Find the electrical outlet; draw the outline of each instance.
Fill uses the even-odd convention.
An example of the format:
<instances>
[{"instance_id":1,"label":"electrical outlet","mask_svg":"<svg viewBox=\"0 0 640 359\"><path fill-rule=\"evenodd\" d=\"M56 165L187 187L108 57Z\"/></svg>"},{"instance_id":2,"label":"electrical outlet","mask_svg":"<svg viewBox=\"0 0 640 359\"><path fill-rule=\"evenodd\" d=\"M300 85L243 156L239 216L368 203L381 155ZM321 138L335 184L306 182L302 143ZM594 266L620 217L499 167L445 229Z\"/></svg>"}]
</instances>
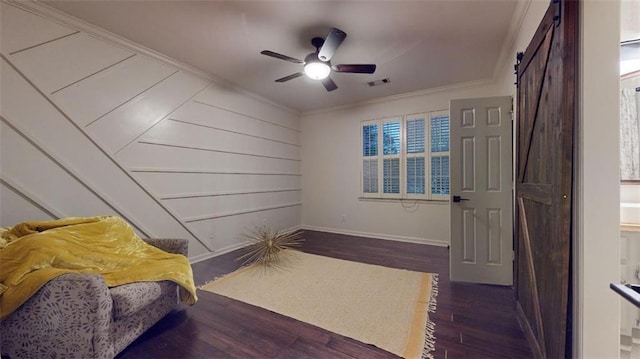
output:
<instances>
[{"instance_id":1,"label":"electrical outlet","mask_svg":"<svg viewBox=\"0 0 640 359\"><path fill-rule=\"evenodd\" d=\"M346 214L342 214L341 219L342 222L346 222L347 216Z\"/></svg>"}]
</instances>

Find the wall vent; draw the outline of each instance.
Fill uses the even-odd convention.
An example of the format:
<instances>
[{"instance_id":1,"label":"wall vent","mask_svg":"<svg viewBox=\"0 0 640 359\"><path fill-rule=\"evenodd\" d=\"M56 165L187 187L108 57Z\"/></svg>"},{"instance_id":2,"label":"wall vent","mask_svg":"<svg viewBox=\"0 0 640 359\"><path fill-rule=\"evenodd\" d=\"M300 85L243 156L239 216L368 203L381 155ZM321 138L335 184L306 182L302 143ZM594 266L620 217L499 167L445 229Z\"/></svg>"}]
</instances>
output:
<instances>
[{"instance_id":1,"label":"wall vent","mask_svg":"<svg viewBox=\"0 0 640 359\"><path fill-rule=\"evenodd\" d=\"M377 86L390 83L390 79L388 78L384 78L386 79L382 79L368 82L368 84L370 87Z\"/></svg>"}]
</instances>

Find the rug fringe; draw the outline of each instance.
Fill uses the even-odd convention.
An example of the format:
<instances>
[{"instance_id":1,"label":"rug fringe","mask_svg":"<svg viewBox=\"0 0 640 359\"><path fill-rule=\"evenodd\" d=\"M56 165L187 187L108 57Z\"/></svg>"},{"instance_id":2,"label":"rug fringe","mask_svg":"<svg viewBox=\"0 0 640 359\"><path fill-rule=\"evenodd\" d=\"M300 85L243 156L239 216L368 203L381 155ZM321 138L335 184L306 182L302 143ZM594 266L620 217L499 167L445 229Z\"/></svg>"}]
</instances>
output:
<instances>
[{"instance_id":1,"label":"rug fringe","mask_svg":"<svg viewBox=\"0 0 640 359\"><path fill-rule=\"evenodd\" d=\"M435 330L435 323L431 321L427 315L427 319L425 327L425 339L421 359L434 359L435 343L436 339L434 334ZM437 306L438 284L438 274L433 274L431 282L431 291L429 301L428 313L435 313Z\"/></svg>"},{"instance_id":2,"label":"rug fringe","mask_svg":"<svg viewBox=\"0 0 640 359\"><path fill-rule=\"evenodd\" d=\"M196 289L203 290L202 288L214 282L220 278L222 277L214 277L214 278L210 280L205 282L204 284L195 287L198 288Z\"/></svg>"},{"instance_id":3,"label":"rug fringe","mask_svg":"<svg viewBox=\"0 0 640 359\"><path fill-rule=\"evenodd\" d=\"M233 273L234 272L230 272L230 273L225 274L218 276L217 276L201 285L195 287L198 288L196 289L203 290L202 288L218 280L226 277ZM247 266L245 266L244 265L235 270L238 270L243 268Z\"/></svg>"},{"instance_id":4,"label":"rug fringe","mask_svg":"<svg viewBox=\"0 0 640 359\"><path fill-rule=\"evenodd\" d=\"M210 280L199 286L196 286L197 289L202 290L204 289L202 288L218 280L222 279L231 275L238 271L252 266L252 264L243 264L239 266L239 267L232 271L228 273L217 276Z\"/></svg>"}]
</instances>

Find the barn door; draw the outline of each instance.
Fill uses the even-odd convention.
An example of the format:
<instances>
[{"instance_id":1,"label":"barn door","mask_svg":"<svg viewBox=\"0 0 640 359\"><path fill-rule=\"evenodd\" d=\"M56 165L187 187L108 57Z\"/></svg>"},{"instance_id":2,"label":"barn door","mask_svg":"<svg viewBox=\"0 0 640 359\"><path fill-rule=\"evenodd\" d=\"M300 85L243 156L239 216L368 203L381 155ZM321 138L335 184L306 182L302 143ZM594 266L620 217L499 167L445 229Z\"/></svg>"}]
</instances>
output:
<instances>
[{"instance_id":1,"label":"barn door","mask_svg":"<svg viewBox=\"0 0 640 359\"><path fill-rule=\"evenodd\" d=\"M519 316L536 357L551 358L561 358L570 355L570 338L567 334L569 296L572 196L572 168L574 128L577 100L577 1L554 1L549 8L517 67L518 90L517 95L516 144L516 254L517 258L516 293Z\"/></svg>"}]
</instances>

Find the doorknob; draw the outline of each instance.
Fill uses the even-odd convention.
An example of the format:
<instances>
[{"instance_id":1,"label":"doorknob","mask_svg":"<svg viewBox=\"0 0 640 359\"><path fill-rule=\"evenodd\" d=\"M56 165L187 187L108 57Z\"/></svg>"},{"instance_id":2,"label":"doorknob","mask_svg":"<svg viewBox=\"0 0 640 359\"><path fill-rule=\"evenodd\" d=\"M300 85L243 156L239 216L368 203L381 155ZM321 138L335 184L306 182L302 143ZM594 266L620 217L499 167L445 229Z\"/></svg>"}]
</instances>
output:
<instances>
[{"instance_id":1,"label":"doorknob","mask_svg":"<svg viewBox=\"0 0 640 359\"><path fill-rule=\"evenodd\" d=\"M462 198L459 196L455 196L454 194L453 198L453 202L458 203L462 201L468 201L470 200L466 198Z\"/></svg>"}]
</instances>

